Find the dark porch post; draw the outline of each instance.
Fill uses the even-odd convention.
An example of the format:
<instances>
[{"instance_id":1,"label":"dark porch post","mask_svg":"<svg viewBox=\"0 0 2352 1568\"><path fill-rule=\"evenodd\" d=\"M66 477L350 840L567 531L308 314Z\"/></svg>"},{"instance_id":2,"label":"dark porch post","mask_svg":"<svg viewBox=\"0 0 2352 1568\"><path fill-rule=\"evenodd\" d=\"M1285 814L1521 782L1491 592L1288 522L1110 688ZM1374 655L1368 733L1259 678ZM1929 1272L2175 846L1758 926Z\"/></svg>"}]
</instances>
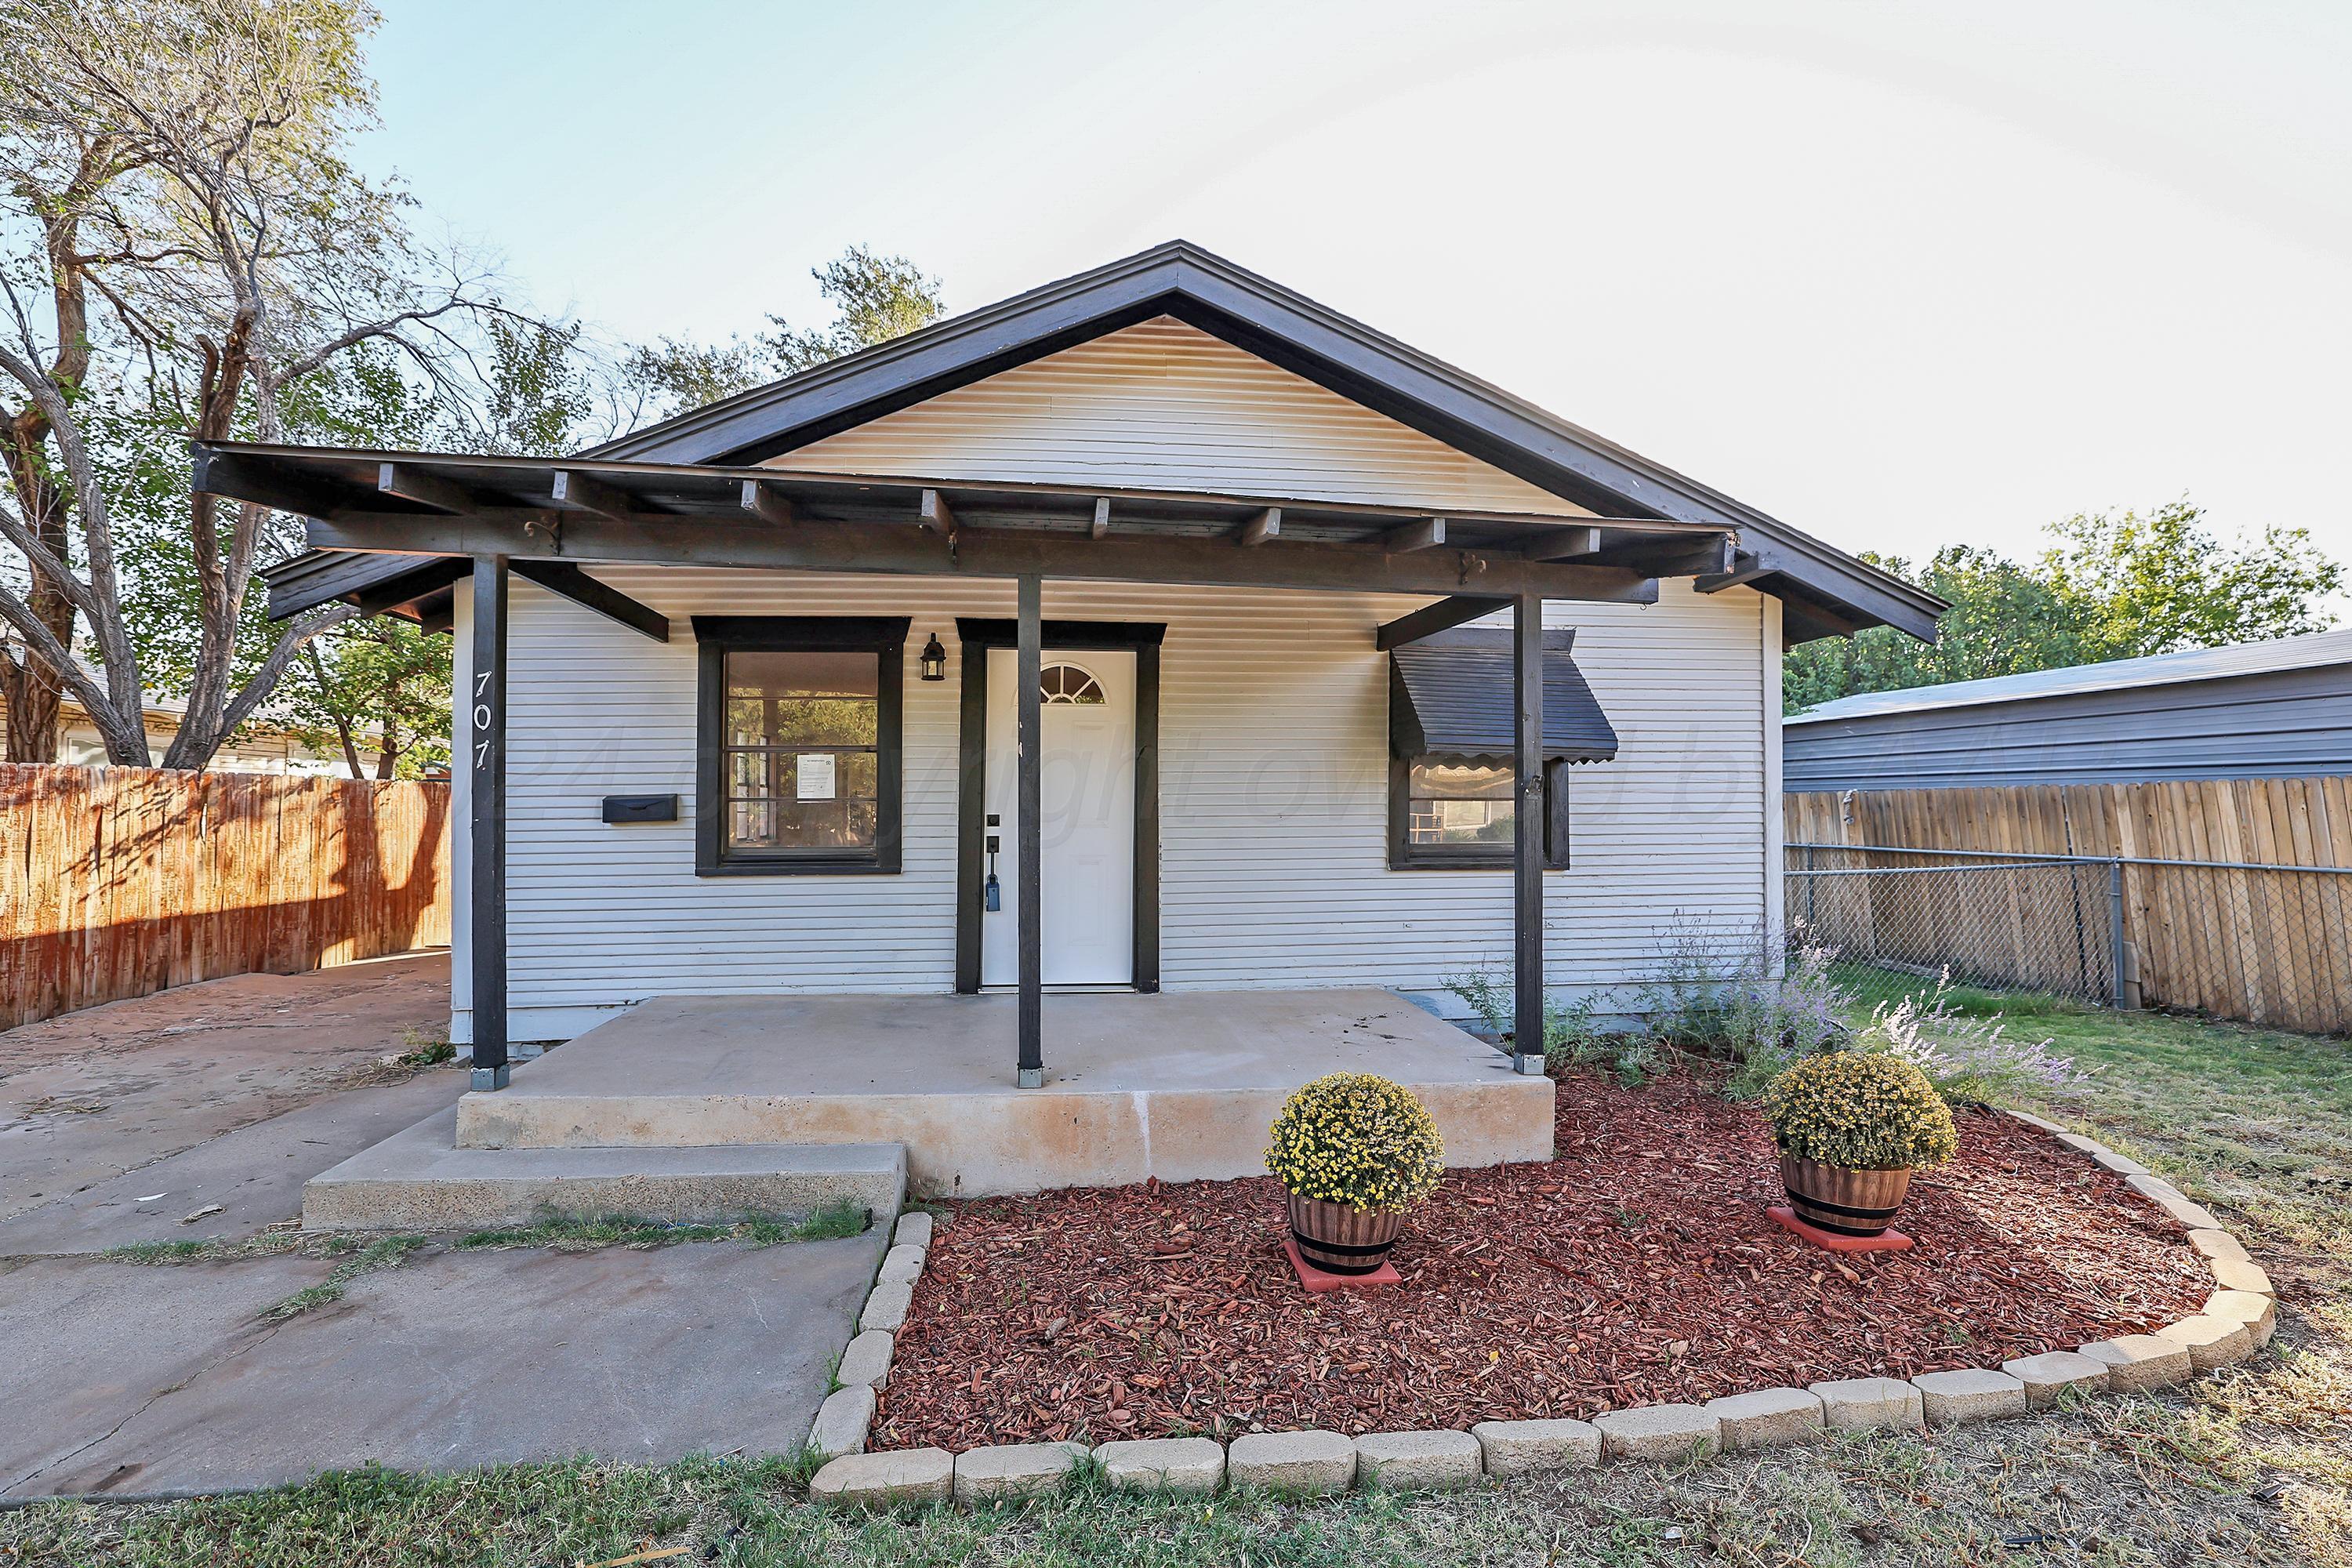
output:
<instances>
[{"instance_id":1,"label":"dark porch post","mask_svg":"<svg viewBox=\"0 0 2352 1568\"><path fill-rule=\"evenodd\" d=\"M505 693L509 557L495 554L472 558L471 691L468 695L470 895L470 1008L472 1026L472 1089L500 1089L509 1084L505 876Z\"/></svg>"},{"instance_id":2,"label":"dark porch post","mask_svg":"<svg viewBox=\"0 0 2352 1568\"><path fill-rule=\"evenodd\" d=\"M1543 600L1539 595L1519 595L1514 600L1515 821L1514 849L1514 1068L1522 1075L1543 1071L1543 882L1546 814L1543 789Z\"/></svg>"},{"instance_id":3,"label":"dark porch post","mask_svg":"<svg viewBox=\"0 0 2352 1568\"><path fill-rule=\"evenodd\" d=\"M1017 1087L1042 1088L1042 579L1033 574L1017 578L1016 688L1017 695L1018 1058Z\"/></svg>"}]
</instances>

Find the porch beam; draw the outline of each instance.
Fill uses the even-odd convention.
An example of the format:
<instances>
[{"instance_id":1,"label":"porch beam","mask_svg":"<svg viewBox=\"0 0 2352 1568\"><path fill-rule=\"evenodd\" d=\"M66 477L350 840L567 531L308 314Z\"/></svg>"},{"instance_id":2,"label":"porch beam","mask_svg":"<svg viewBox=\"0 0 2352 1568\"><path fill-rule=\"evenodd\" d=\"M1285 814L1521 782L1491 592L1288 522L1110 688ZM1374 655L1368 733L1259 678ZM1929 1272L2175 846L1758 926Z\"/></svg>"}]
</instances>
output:
<instances>
[{"instance_id":1,"label":"porch beam","mask_svg":"<svg viewBox=\"0 0 2352 1568\"><path fill-rule=\"evenodd\" d=\"M948 501L939 489L926 489L921 491L919 501L919 517L924 528L951 537L958 532L957 519Z\"/></svg>"},{"instance_id":2,"label":"porch beam","mask_svg":"<svg viewBox=\"0 0 2352 1568\"><path fill-rule=\"evenodd\" d=\"M1443 546L1446 539L1445 518L1434 516L1391 530L1382 540L1382 548L1389 552L1407 552Z\"/></svg>"},{"instance_id":3,"label":"porch beam","mask_svg":"<svg viewBox=\"0 0 2352 1568\"><path fill-rule=\"evenodd\" d=\"M1735 555L1731 567L1724 572L1701 575L1694 583L1695 591L1703 594L1713 594L1745 585L1771 574L1777 569L1759 561L1755 555L1743 552Z\"/></svg>"},{"instance_id":4,"label":"porch beam","mask_svg":"<svg viewBox=\"0 0 2352 1568\"><path fill-rule=\"evenodd\" d=\"M1597 564L1630 564L1638 560L1643 568L1664 576L1716 577L1733 570L1737 545L1729 535L1722 535L1676 550L1661 550L1656 544L1612 546L1591 558Z\"/></svg>"},{"instance_id":5,"label":"porch beam","mask_svg":"<svg viewBox=\"0 0 2352 1568\"><path fill-rule=\"evenodd\" d=\"M761 480L747 479L741 482L740 506L741 510L764 521L780 526L790 526L795 520L793 505L788 497L773 489Z\"/></svg>"},{"instance_id":6,"label":"porch beam","mask_svg":"<svg viewBox=\"0 0 2352 1568\"><path fill-rule=\"evenodd\" d=\"M1571 525L1534 538L1521 551L1525 558L1533 561L1556 561L1591 555L1600 549L1600 530L1597 526Z\"/></svg>"},{"instance_id":7,"label":"porch beam","mask_svg":"<svg viewBox=\"0 0 2352 1568\"><path fill-rule=\"evenodd\" d=\"M1282 509L1276 507L1266 509L1245 521L1234 536L1243 546L1262 545L1279 537Z\"/></svg>"},{"instance_id":8,"label":"porch beam","mask_svg":"<svg viewBox=\"0 0 2352 1568\"><path fill-rule=\"evenodd\" d=\"M552 474L551 491L554 505L567 510L586 511L610 519L625 519L650 509L610 484L580 472L559 469Z\"/></svg>"},{"instance_id":9,"label":"porch beam","mask_svg":"<svg viewBox=\"0 0 2352 1568\"><path fill-rule=\"evenodd\" d=\"M1511 602L1506 599L1460 595L1440 600L1378 627L1374 643L1378 651L1390 651L1500 610Z\"/></svg>"},{"instance_id":10,"label":"porch beam","mask_svg":"<svg viewBox=\"0 0 2352 1568\"><path fill-rule=\"evenodd\" d=\"M500 554L483 554L472 559L471 691L466 695L469 779L471 1089L478 1090L503 1089L509 1084L506 898L506 733L505 730L509 558Z\"/></svg>"},{"instance_id":11,"label":"porch beam","mask_svg":"<svg viewBox=\"0 0 2352 1568\"><path fill-rule=\"evenodd\" d=\"M1042 579L1034 574L1017 579L1016 674L1017 752L1018 1014L1017 1087L1042 1088Z\"/></svg>"},{"instance_id":12,"label":"porch beam","mask_svg":"<svg viewBox=\"0 0 2352 1568\"><path fill-rule=\"evenodd\" d=\"M1005 578L1034 574L1076 580L1350 591L1444 596L1467 591L1501 599L1533 591L1549 599L1643 604L1656 602L1657 584L1647 573L1625 567L1533 563L1512 555L1451 551L1391 553L1375 544L1276 542L1244 552L1216 538L1121 535L1097 541L1031 530L962 529L956 552L939 535L900 525L832 523L774 531L685 516L642 516L621 521L572 512L564 522L562 555L572 561ZM510 553L518 558L556 556L554 542L524 527L544 513L511 509L454 519L415 513L346 513L308 525L308 543L320 549L441 554Z\"/></svg>"},{"instance_id":13,"label":"porch beam","mask_svg":"<svg viewBox=\"0 0 2352 1568\"><path fill-rule=\"evenodd\" d=\"M379 465L377 485L379 494L411 501L447 514L462 515L475 510L481 503L465 486L410 465L385 462Z\"/></svg>"},{"instance_id":14,"label":"porch beam","mask_svg":"<svg viewBox=\"0 0 2352 1568\"><path fill-rule=\"evenodd\" d=\"M646 605L613 588L571 563L544 561L519 561L512 563L511 573L659 643L670 641L669 618Z\"/></svg>"},{"instance_id":15,"label":"porch beam","mask_svg":"<svg viewBox=\"0 0 2352 1568\"><path fill-rule=\"evenodd\" d=\"M325 480L293 465L258 455L219 451L204 443L193 443L193 488L200 492L223 496L305 517L327 515L339 508L366 503L355 489Z\"/></svg>"},{"instance_id":16,"label":"porch beam","mask_svg":"<svg viewBox=\"0 0 2352 1568\"><path fill-rule=\"evenodd\" d=\"M1513 640L1515 794L1513 877L1514 937L1514 1069L1522 1075L1543 1072L1543 868L1545 864L1543 598L1529 593L1514 600Z\"/></svg>"}]
</instances>

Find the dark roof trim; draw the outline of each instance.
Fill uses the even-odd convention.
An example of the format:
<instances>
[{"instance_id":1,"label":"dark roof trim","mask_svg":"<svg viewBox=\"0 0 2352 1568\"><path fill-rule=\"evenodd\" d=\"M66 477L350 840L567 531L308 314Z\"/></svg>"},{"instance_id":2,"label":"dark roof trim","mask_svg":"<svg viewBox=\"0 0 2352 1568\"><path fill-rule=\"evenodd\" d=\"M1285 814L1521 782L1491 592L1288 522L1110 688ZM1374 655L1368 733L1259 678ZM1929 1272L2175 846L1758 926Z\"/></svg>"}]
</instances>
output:
<instances>
[{"instance_id":1,"label":"dark roof trim","mask_svg":"<svg viewBox=\"0 0 2352 1568\"><path fill-rule=\"evenodd\" d=\"M338 600L352 603L365 614L393 614L428 624L429 629L446 629L450 586L470 573L470 561L457 557L310 551L260 570L268 590L268 616L280 621Z\"/></svg>"},{"instance_id":2,"label":"dark roof trim","mask_svg":"<svg viewBox=\"0 0 2352 1568\"><path fill-rule=\"evenodd\" d=\"M1439 634L1391 651L1391 744L1396 754L1408 759L1426 755L1508 759L1516 754L1511 632L1486 628L1464 628ZM1571 656L1574 630L1554 628L1544 633L1544 752L1550 759L1578 763L1611 760L1617 753L1617 736Z\"/></svg>"},{"instance_id":3,"label":"dark roof trim","mask_svg":"<svg viewBox=\"0 0 2352 1568\"><path fill-rule=\"evenodd\" d=\"M1883 623L1931 641L1942 603L1909 584L1696 482L1197 247L1177 240L679 416L593 450L587 458L692 464L756 462L1053 353L1162 314L1175 317L1588 509L1609 515L1646 516L1738 530L1743 549L1768 567L1746 584L1800 603L1789 640Z\"/></svg>"}]
</instances>

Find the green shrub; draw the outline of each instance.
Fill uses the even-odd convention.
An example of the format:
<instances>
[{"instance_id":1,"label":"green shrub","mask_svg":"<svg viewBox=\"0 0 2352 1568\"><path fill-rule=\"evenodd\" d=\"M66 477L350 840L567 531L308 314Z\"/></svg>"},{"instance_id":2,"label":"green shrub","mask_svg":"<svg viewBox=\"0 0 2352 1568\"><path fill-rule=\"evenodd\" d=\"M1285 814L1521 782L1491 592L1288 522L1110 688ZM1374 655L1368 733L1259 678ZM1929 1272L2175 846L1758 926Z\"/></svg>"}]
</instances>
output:
<instances>
[{"instance_id":1,"label":"green shrub","mask_svg":"<svg viewBox=\"0 0 2352 1568\"><path fill-rule=\"evenodd\" d=\"M1575 1066L1596 1066L1611 1071L1627 1087L1637 1087L1655 1071L1663 1057L1654 1041L1643 1033L1607 1030L1596 1024L1597 1000L1590 994L1566 1005L1548 995L1544 1004L1543 1053L1547 1072L1556 1077ZM1507 1039L1516 1033L1515 988L1491 972L1468 971L1446 979L1444 986L1467 1002L1497 1039Z\"/></svg>"},{"instance_id":2,"label":"green shrub","mask_svg":"<svg viewBox=\"0 0 2352 1568\"><path fill-rule=\"evenodd\" d=\"M1800 1060L1781 1074L1763 1095L1763 1110L1782 1152L1847 1169L1926 1168L1946 1163L1957 1152L1958 1134L1948 1106L1919 1068L1895 1056L1838 1050Z\"/></svg>"},{"instance_id":3,"label":"green shrub","mask_svg":"<svg viewBox=\"0 0 2352 1568\"><path fill-rule=\"evenodd\" d=\"M1374 1074L1333 1073L1309 1082L1290 1095L1273 1124L1265 1163L1290 1192L1301 1197L1338 1202L1364 1212L1391 1212L1410 1206L1434 1189L1443 1174L1443 1139L1424 1107L1403 1087Z\"/></svg>"}]
</instances>

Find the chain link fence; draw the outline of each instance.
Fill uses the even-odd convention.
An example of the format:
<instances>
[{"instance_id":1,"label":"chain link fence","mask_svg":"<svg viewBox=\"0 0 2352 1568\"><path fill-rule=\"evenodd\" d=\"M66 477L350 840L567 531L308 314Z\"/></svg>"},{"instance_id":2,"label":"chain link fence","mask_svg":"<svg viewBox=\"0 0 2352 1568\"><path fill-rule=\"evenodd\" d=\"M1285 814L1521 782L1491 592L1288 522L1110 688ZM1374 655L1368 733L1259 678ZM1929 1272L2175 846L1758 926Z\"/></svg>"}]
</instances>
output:
<instances>
[{"instance_id":1,"label":"chain link fence","mask_svg":"<svg viewBox=\"0 0 2352 1568\"><path fill-rule=\"evenodd\" d=\"M2352 868L2123 858L2092 858L1799 843L1788 846L1786 900L1790 939L1836 949L1842 979L1874 1002L1910 993L1948 973L1955 984L2068 996L2101 1005L2172 1008L2312 1033L2352 1032Z\"/></svg>"}]
</instances>

